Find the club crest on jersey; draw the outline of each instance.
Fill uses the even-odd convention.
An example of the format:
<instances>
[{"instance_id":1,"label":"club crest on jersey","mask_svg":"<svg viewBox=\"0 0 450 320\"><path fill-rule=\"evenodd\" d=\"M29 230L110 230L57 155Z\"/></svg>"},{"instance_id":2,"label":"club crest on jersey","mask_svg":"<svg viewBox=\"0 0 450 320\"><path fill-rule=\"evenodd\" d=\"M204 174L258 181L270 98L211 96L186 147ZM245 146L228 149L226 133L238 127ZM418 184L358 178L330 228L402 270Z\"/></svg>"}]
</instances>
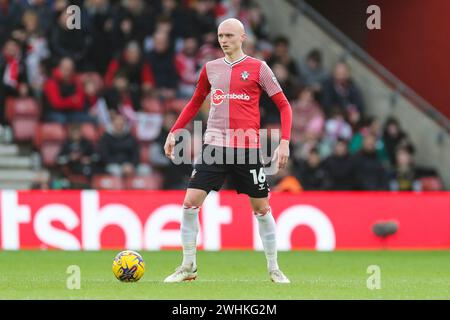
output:
<instances>
[{"instance_id":1,"label":"club crest on jersey","mask_svg":"<svg viewBox=\"0 0 450 320\"><path fill-rule=\"evenodd\" d=\"M250 74L246 71L243 71L241 74L242 81L243 79L244 81L248 79Z\"/></svg>"}]
</instances>

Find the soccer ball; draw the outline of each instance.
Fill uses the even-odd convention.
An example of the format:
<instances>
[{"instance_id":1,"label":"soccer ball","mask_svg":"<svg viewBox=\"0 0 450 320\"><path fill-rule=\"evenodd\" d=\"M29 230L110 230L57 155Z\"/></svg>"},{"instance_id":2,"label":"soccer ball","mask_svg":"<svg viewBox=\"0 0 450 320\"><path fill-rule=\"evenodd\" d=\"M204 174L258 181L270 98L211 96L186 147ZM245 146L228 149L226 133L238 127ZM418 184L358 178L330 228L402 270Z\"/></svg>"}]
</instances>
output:
<instances>
[{"instance_id":1,"label":"soccer ball","mask_svg":"<svg viewBox=\"0 0 450 320\"><path fill-rule=\"evenodd\" d=\"M121 252L117 254L113 262L112 266L112 270L114 274L117 279L123 282L135 282L142 278L144 274L145 270L145 264L143 259L141 255L134 251L128 250Z\"/></svg>"}]
</instances>

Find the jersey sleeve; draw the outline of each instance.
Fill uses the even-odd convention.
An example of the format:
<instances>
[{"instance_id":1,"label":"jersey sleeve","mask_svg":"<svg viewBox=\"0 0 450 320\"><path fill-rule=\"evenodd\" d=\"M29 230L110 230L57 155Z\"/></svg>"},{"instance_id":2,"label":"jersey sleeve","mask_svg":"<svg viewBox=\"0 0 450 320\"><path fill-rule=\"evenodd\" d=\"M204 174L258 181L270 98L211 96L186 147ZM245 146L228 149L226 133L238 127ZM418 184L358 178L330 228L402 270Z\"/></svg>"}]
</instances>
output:
<instances>
[{"instance_id":1,"label":"jersey sleeve","mask_svg":"<svg viewBox=\"0 0 450 320\"><path fill-rule=\"evenodd\" d=\"M208 79L205 65L202 69L200 73L196 88L192 98L187 104L183 110L175 123L169 132L173 132L178 129L183 128L195 117L201 107L202 104L209 93L211 89L211 86Z\"/></svg>"},{"instance_id":2,"label":"jersey sleeve","mask_svg":"<svg viewBox=\"0 0 450 320\"><path fill-rule=\"evenodd\" d=\"M266 62L262 62L261 64L259 82L263 90L267 93L269 97L271 97L277 93L282 91L282 89L274 74Z\"/></svg>"},{"instance_id":3,"label":"jersey sleeve","mask_svg":"<svg viewBox=\"0 0 450 320\"><path fill-rule=\"evenodd\" d=\"M283 92L281 91L271 97L272 100L276 105L279 110L280 114L281 122L281 139L286 140L290 140L292 124L292 109L289 102Z\"/></svg>"}]
</instances>

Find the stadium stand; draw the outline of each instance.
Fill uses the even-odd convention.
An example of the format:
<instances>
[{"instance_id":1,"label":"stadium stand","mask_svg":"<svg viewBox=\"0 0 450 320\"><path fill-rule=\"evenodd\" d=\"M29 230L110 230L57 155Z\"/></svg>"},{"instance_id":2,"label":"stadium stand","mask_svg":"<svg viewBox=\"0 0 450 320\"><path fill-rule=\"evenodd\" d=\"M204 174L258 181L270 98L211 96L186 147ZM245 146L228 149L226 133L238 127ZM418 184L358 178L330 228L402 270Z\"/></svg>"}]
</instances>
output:
<instances>
[{"instance_id":1,"label":"stadium stand","mask_svg":"<svg viewBox=\"0 0 450 320\"><path fill-rule=\"evenodd\" d=\"M2 50L0 61L0 173L0 185L21 188L51 188L142 189L181 188L191 172L189 166L176 169L178 183L174 183L174 168L161 162L156 148L162 148L167 132L166 115L180 113L190 97L198 73L205 62L223 55L215 40L215 25L227 17L237 17L243 21L249 37L245 52L255 57L266 60L273 70L293 107L292 157L288 172L279 173L272 181L281 190L349 189L358 190L442 190L445 186L436 169L416 167L412 184L399 184L397 180L403 169L396 161L396 152L401 146L411 149L409 163L415 166L415 158L419 156L422 165L431 165L423 161L423 144L412 145L417 134L395 115L388 119L386 113L379 113L369 83L362 80L361 69L352 61L338 61L334 41L322 38L320 32L313 36L333 44L329 47L303 39L297 41L305 32L286 34L284 24L274 25L275 14L271 16L263 12L286 10L287 2L275 10L265 1L162 0L155 1L76 0L82 7L82 30L69 30L64 26L65 10L70 1L41 1L31 4L21 1L6 1L0 12L6 19L0 19L0 46ZM103 144L110 133L117 114L124 118L138 149L138 158L133 165L136 169L121 176L112 176L113 170L106 170L107 161L101 158ZM94 146L91 171L88 175L71 172L65 163L57 162L61 149L68 136L68 125L79 122L82 137ZM262 127L267 128L277 127L279 119L278 111L267 95L261 97ZM335 170L344 161L346 176L339 176ZM207 111L202 110L197 117L206 121ZM339 143L348 152L335 150ZM33 156L36 152L41 157L39 162ZM389 129L392 122L399 128ZM438 160L429 162L437 167Z\"/></svg>"}]
</instances>

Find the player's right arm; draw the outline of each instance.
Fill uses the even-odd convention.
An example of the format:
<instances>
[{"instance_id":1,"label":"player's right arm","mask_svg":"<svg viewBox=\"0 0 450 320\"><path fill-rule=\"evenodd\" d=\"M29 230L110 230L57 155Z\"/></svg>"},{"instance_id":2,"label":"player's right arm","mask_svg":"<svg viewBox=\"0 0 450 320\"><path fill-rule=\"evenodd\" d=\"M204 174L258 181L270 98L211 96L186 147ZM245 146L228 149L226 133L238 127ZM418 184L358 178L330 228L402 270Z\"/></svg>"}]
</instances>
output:
<instances>
[{"instance_id":1,"label":"player's right arm","mask_svg":"<svg viewBox=\"0 0 450 320\"><path fill-rule=\"evenodd\" d=\"M195 117L204 101L211 89L211 86L208 80L206 69L206 64L201 70L195 91L191 99L185 107L179 116L177 120L171 129L167 137L164 148L166 156L173 160L174 157L173 152L175 145L175 134L174 132L178 129L183 128Z\"/></svg>"}]
</instances>

